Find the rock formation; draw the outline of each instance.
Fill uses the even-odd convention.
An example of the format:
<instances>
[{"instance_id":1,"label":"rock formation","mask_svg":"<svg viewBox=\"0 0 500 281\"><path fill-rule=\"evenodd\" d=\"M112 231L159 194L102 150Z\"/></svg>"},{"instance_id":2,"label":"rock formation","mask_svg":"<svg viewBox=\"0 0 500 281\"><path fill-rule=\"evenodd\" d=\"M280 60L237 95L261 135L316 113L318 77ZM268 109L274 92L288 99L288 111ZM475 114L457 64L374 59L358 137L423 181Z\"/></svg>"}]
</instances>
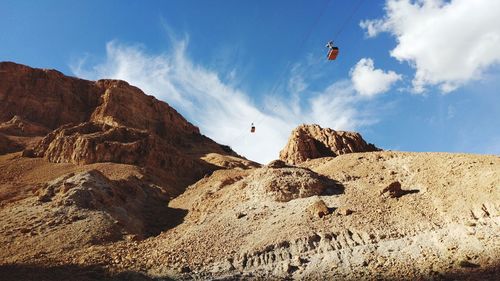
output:
<instances>
[{"instance_id":1,"label":"rock formation","mask_svg":"<svg viewBox=\"0 0 500 281\"><path fill-rule=\"evenodd\" d=\"M228 146L220 145L207 138L172 108L123 81L113 80L88 81L65 76L57 71L35 69L12 63L0 63L0 279L7 281L39 280L280 280L497 280L500 275L500 192L500 158L493 155L380 151L356 133L338 132L315 125L301 126L295 130L280 159L263 166L239 157Z\"/></svg>"},{"instance_id":2,"label":"rock formation","mask_svg":"<svg viewBox=\"0 0 500 281\"><path fill-rule=\"evenodd\" d=\"M89 164L100 162L111 162L138 165L148 169L148 174L159 177L161 181L178 189L191 183L216 169L225 168L217 164L211 164L209 159L201 159L208 154L239 156L228 147L220 145L200 134L199 129L193 125L167 104L143 93L140 89L120 80L109 80L89 81L66 76L55 70L34 69L26 66L3 61L0 65L0 122L4 122L0 127L0 133L19 136L45 136L39 143L31 145L13 142L4 136L1 141L5 146L0 153L10 152L29 147L23 155L30 156L43 157L52 162L61 163ZM247 164L229 160L228 165L239 165L245 168Z\"/></svg>"},{"instance_id":3,"label":"rock formation","mask_svg":"<svg viewBox=\"0 0 500 281\"><path fill-rule=\"evenodd\" d=\"M343 154L357 152L379 151L379 149L372 144L366 143L359 133L343 131L337 131L327 128L322 128L318 125L306 125L304 124L294 129L285 147L280 153L280 159L290 164L298 164L307 160L323 157L334 157Z\"/></svg>"},{"instance_id":4,"label":"rock formation","mask_svg":"<svg viewBox=\"0 0 500 281\"><path fill-rule=\"evenodd\" d=\"M112 181L97 170L90 170L85 172L75 174L71 173L46 184L37 191L39 204L43 205L48 204L52 207L44 209L59 210L61 220L68 224L84 218L99 216L109 221L110 226L115 220L117 226L108 230L109 233L117 232L112 236L117 240L122 235L130 234L142 237L158 234L164 227L174 222L176 218L165 216L168 214L173 215L164 203L167 199L165 194L159 189L145 183L134 177L119 181ZM94 233L95 237L100 236Z\"/></svg>"},{"instance_id":5,"label":"rock formation","mask_svg":"<svg viewBox=\"0 0 500 281\"><path fill-rule=\"evenodd\" d=\"M16 115L30 121L35 122L50 129L54 129L62 125L69 123L80 123L89 119L91 114L98 105L101 94L104 89L97 86L97 83L76 78L68 77L57 71L51 70L36 69L26 66L10 62L0 62L0 122L4 122L9 120Z\"/></svg>"},{"instance_id":6,"label":"rock formation","mask_svg":"<svg viewBox=\"0 0 500 281\"><path fill-rule=\"evenodd\" d=\"M29 137L38 136L45 136L50 130L36 123L25 120L21 117L15 114L12 119L6 122L0 123L0 133L13 136Z\"/></svg>"},{"instance_id":7,"label":"rock formation","mask_svg":"<svg viewBox=\"0 0 500 281\"><path fill-rule=\"evenodd\" d=\"M5 122L0 123L0 155L3 154L18 151L20 151L29 146L33 146L40 138L42 136L46 135L50 130L42 126L32 122L25 120L19 116L15 115L9 120Z\"/></svg>"},{"instance_id":8,"label":"rock formation","mask_svg":"<svg viewBox=\"0 0 500 281\"><path fill-rule=\"evenodd\" d=\"M0 122L5 122L16 116L52 129L71 123L76 124L89 121L107 124L113 126L125 126L133 128L147 130L161 136L172 135L176 133L189 134L199 134L199 129L187 121L183 117L167 104L143 93L140 89L120 80L108 80L90 81L67 76L55 70L36 69L26 66L9 62L0 62L0 102Z\"/></svg>"},{"instance_id":9,"label":"rock formation","mask_svg":"<svg viewBox=\"0 0 500 281\"><path fill-rule=\"evenodd\" d=\"M260 197L264 200L269 199L279 202L287 202L299 198L304 198L322 194L328 189L328 192L340 191L333 181L322 177L310 170L298 167L284 167L280 168L270 167L264 167L257 170L244 181L244 182L252 196Z\"/></svg>"},{"instance_id":10,"label":"rock formation","mask_svg":"<svg viewBox=\"0 0 500 281\"><path fill-rule=\"evenodd\" d=\"M316 217L322 218L324 216L329 214L329 210L324 201L320 199L318 199L318 200L311 204L307 209L309 212L311 216Z\"/></svg>"}]
</instances>

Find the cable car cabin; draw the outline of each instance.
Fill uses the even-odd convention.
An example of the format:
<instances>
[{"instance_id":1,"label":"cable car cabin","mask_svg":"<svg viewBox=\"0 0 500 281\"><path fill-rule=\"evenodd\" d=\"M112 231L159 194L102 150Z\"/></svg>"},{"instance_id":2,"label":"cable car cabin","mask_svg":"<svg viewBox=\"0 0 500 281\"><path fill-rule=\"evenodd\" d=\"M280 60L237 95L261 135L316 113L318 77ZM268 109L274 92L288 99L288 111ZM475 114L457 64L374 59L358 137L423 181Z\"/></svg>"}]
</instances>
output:
<instances>
[{"instance_id":1,"label":"cable car cabin","mask_svg":"<svg viewBox=\"0 0 500 281\"><path fill-rule=\"evenodd\" d=\"M339 51L338 47L332 47L329 51L327 56L328 58L328 60L334 60L336 59L339 52Z\"/></svg>"},{"instance_id":2,"label":"cable car cabin","mask_svg":"<svg viewBox=\"0 0 500 281\"><path fill-rule=\"evenodd\" d=\"M252 124L250 132L253 133L255 133L255 126Z\"/></svg>"}]
</instances>

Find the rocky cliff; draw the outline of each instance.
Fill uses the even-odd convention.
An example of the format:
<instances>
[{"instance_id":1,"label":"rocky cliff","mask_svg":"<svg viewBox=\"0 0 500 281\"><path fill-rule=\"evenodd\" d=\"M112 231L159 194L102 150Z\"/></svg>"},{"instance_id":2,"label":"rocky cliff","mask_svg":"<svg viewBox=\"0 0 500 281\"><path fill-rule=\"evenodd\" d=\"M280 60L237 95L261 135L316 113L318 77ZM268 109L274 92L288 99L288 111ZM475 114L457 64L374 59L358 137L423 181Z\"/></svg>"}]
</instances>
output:
<instances>
[{"instance_id":1,"label":"rocky cliff","mask_svg":"<svg viewBox=\"0 0 500 281\"><path fill-rule=\"evenodd\" d=\"M146 169L148 174L156 177L165 184L180 189L195 181L216 169L224 168L217 164L213 164L203 157L211 153L230 156L238 156L229 147L220 145L200 134L199 129L189 122L174 109L167 104L143 93L140 89L120 80L108 80L90 81L67 76L55 70L37 69L10 62L1 62L0 67L0 130L2 147L0 154L25 149L24 156L43 157L51 162L60 163L88 164L102 162L110 162L137 165ZM37 142L29 141L38 136ZM238 161L241 157L231 162Z\"/></svg>"},{"instance_id":2,"label":"rocky cliff","mask_svg":"<svg viewBox=\"0 0 500 281\"><path fill-rule=\"evenodd\" d=\"M184 134L199 134L199 129L190 123L171 107L167 104L143 93L140 89L120 80L108 80L90 81L67 76L55 70L37 69L10 62L0 62L0 122L6 122L15 116L44 126L49 129L55 129L63 125L71 123L76 124L89 121L107 124L113 126L125 126L138 129L144 129L162 136L171 135L178 132Z\"/></svg>"},{"instance_id":3,"label":"rocky cliff","mask_svg":"<svg viewBox=\"0 0 500 281\"><path fill-rule=\"evenodd\" d=\"M380 149L373 145L366 142L358 132L336 131L329 128L323 128L318 125L307 125L303 124L293 130L286 146L280 153L280 159L290 164L298 164L307 160L323 157L334 157L343 154L357 152L362 152L379 151Z\"/></svg>"}]
</instances>

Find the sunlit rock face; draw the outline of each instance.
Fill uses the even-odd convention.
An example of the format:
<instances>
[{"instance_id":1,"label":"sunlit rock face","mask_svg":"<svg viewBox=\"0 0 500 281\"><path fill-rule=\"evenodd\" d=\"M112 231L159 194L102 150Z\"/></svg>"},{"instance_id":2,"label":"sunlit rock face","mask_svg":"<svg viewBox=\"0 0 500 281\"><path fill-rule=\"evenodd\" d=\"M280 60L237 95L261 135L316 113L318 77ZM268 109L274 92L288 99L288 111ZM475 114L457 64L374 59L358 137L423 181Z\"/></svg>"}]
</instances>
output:
<instances>
[{"instance_id":1,"label":"sunlit rock face","mask_svg":"<svg viewBox=\"0 0 500 281\"><path fill-rule=\"evenodd\" d=\"M303 124L296 128L292 133L285 148L280 153L280 159L289 164L298 164L307 160L323 157L334 157L343 154L357 152L362 152L379 151L380 149L373 145L366 142L359 133L355 132L341 131L336 131L329 128L323 128L318 125L307 125Z\"/></svg>"}]
</instances>

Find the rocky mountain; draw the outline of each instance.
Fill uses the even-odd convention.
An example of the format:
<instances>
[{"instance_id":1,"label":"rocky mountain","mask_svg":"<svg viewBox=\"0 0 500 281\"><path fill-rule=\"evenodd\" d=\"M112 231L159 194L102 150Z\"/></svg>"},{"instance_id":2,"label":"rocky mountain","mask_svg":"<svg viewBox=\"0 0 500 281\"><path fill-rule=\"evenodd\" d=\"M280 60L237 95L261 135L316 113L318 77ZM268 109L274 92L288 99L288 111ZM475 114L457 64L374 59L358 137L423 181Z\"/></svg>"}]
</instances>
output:
<instances>
[{"instance_id":1,"label":"rocky mountain","mask_svg":"<svg viewBox=\"0 0 500 281\"><path fill-rule=\"evenodd\" d=\"M324 280L498 280L500 273L500 157L492 155L382 151L373 145L366 143L358 133L336 131L314 125L303 125L294 130L287 145L276 160L263 166L245 159L227 147L210 140L171 107L123 81L111 80L88 81L66 76L56 71L37 69L13 63L0 63L0 280L9 280Z\"/></svg>"},{"instance_id":2,"label":"rocky mountain","mask_svg":"<svg viewBox=\"0 0 500 281\"><path fill-rule=\"evenodd\" d=\"M338 131L328 128L322 128L318 125L307 125L303 124L294 129L284 149L280 153L279 158L284 161L290 164L298 164L310 159L325 157L333 157L347 153L360 152L381 151L372 144L366 143L360 134L356 132Z\"/></svg>"},{"instance_id":3,"label":"rocky mountain","mask_svg":"<svg viewBox=\"0 0 500 281\"><path fill-rule=\"evenodd\" d=\"M70 247L78 248L83 245L106 243L130 238L141 239L157 234L177 222L183 212L166 206L170 199L184 191L187 186L219 169L233 168L246 169L260 165L242 158L226 146L218 144L201 134L198 129L167 104L143 93L140 89L118 80L89 81L66 76L55 70L37 69L9 62L1 62L0 68L0 202L5 219L0 226L7 234L4 238L17 231L31 235L31 250L44 249L54 252ZM11 245L11 253L24 252ZM14 215L12 210L23 210ZM34 221L29 218L40 218Z\"/></svg>"},{"instance_id":4,"label":"rocky mountain","mask_svg":"<svg viewBox=\"0 0 500 281\"><path fill-rule=\"evenodd\" d=\"M200 134L199 129L190 123L174 109L167 104L143 93L139 88L129 85L126 81L112 80L89 81L66 76L55 70L36 69L9 62L1 62L0 67L0 134L4 152L26 149L24 156L43 157L54 163L88 164L102 162L111 162L138 165L148 170L148 174L155 176L165 185L170 185L172 193L182 192L182 187L221 167L200 159L210 153L231 156L238 156L229 147L220 145ZM37 142L33 141L33 137L44 138Z\"/></svg>"}]
</instances>

